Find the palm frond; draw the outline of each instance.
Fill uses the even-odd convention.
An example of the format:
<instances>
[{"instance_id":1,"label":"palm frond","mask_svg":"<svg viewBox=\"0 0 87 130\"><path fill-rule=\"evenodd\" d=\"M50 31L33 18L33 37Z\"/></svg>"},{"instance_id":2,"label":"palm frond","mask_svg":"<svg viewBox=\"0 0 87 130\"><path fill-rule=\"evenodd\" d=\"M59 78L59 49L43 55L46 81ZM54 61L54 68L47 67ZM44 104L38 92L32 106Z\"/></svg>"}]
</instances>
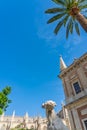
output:
<instances>
[{"instance_id":1,"label":"palm frond","mask_svg":"<svg viewBox=\"0 0 87 130\"><path fill-rule=\"evenodd\" d=\"M64 25L65 26L68 20L69 16L70 15L66 15L63 21Z\"/></svg>"},{"instance_id":2,"label":"palm frond","mask_svg":"<svg viewBox=\"0 0 87 130\"><path fill-rule=\"evenodd\" d=\"M68 4L70 5L71 4L71 0L68 0Z\"/></svg>"},{"instance_id":3,"label":"palm frond","mask_svg":"<svg viewBox=\"0 0 87 130\"><path fill-rule=\"evenodd\" d=\"M65 6L65 2L62 0L51 0L54 2L59 5Z\"/></svg>"},{"instance_id":4,"label":"palm frond","mask_svg":"<svg viewBox=\"0 0 87 130\"><path fill-rule=\"evenodd\" d=\"M74 0L70 0L70 3L74 3L76 1Z\"/></svg>"},{"instance_id":5,"label":"palm frond","mask_svg":"<svg viewBox=\"0 0 87 130\"><path fill-rule=\"evenodd\" d=\"M60 21L57 25L54 31L55 34L57 34L63 24L63 21Z\"/></svg>"},{"instance_id":6,"label":"palm frond","mask_svg":"<svg viewBox=\"0 0 87 130\"><path fill-rule=\"evenodd\" d=\"M69 28L71 35L73 32L73 23L72 18L70 18L69 23Z\"/></svg>"},{"instance_id":7,"label":"palm frond","mask_svg":"<svg viewBox=\"0 0 87 130\"><path fill-rule=\"evenodd\" d=\"M68 23L66 29L66 37L67 39L69 35L69 31L72 35L73 31L73 23L72 16L68 21Z\"/></svg>"},{"instance_id":8,"label":"palm frond","mask_svg":"<svg viewBox=\"0 0 87 130\"><path fill-rule=\"evenodd\" d=\"M67 4L70 4L70 0L65 0L66 5Z\"/></svg>"},{"instance_id":9,"label":"palm frond","mask_svg":"<svg viewBox=\"0 0 87 130\"><path fill-rule=\"evenodd\" d=\"M73 31L73 23L72 18L70 18L67 25L66 30L66 39L67 39L69 35L69 31L72 35Z\"/></svg>"},{"instance_id":10,"label":"palm frond","mask_svg":"<svg viewBox=\"0 0 87 130\"><path fill-rule=\"evenodd\" d=\"M77 22L75 22L75 29L78 35L80 35L80 32L79 27Z\"/></svg>"},{"instance_id":11,"label":"palm frond","mask_svg":"<svg viewBox=\"0 0 87 130\"><path fill-rule=\"evenodd\" d=\"M78 0L78 3L82 3L86 1L87 0Z\"/></svg>"},{"instance_id":12,"label":"palm frond","mask_svg":"<svg viewBox=\"0 0 87 130\"><path fill-rule=\"evenodd\" d=\"M85 5L81 6L83 5L78 6L80 10L87 8L87 4Z\"/></svg>"},{"instance_id":13,"label":"palm frond","mask_svg":"<svg viewBox=\"0 0 87 130\"><path fill-rule=\"evenodd\" d=\"M53 22L59 19L65 15L67 13L61 13L63 14L58 14L47 21L48 24Z\"/></svg>"},{"instance_id":14,"label":"palm frond","mask_svg":"<svg viewBox=\"0 0 87 130\"><path fill-rule=\"evenodd\" d=\"M87 1L82 1L81 3L78 2L79 7L80 6L83 6L87 4Z\"/></svg>"},{"instance_id":15,"label":"palm frond","mask_svg":"<svg viewBox=\"0 0 87 130\"><path fill-rule=\"evenodd\" d=\"M52 8L47 10L46 9L45 13L56 13L66 11L66 9L62 8Z\"/></svg>"},{"instance_id":16,"label":"palm frond","mask_svg":"<svg viewBox=\"0 0 87 130\"><path fill-rule=\"evenodd\" d=\"M66 31L66 40L68 38L69 34L69 24L67 24Z\"/></svg>"}]
</instances>

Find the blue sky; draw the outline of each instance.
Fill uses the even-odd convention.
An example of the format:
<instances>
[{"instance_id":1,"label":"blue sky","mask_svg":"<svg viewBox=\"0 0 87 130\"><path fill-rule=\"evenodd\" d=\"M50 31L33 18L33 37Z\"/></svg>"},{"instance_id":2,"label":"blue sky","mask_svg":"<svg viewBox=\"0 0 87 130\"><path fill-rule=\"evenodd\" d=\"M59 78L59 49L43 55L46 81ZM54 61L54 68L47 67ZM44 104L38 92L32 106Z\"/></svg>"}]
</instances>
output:
<instances>
[{"instance_id":1,"label":"blue sky","mask_svg":"<svg viewBox=\"0 0 87 130\"><path fill-rule=\"evenodd\" d=\"M47 25L46 22L49 18L50 16L43 13L46 9L54 6L54 3L51 2L51 0L43 0L45 1L37 0L32 1L28 0L2 0L4 1L0 1L0 86L0 90L7 85L11 86L12 88L12 92L9 97L12 99L12 102L8 108L6 113L7 115L11 115L13 110L17 111L16 112L16 115L24 115L26 111L27 112L28 112L30 116L36 116L38 115L45 116L45 111L41 108L41 104L47 100L51 100L50 99L54 100L57 104L56 111L59 111L61 108L61 103L64 99L63 89L61 80L57 78L57 74L58 75L60 71L59 64L59 56L62 55L64 60L68 66L69 65L73 62L73 58L77 58L79 57L87 51L87 34L81 29L81 35L82 36L78 37L75 32L66 42L65 34L65 30L63 28L56 37L53 33L53 31L55 24Z\"/></svg>"}]
</instances>

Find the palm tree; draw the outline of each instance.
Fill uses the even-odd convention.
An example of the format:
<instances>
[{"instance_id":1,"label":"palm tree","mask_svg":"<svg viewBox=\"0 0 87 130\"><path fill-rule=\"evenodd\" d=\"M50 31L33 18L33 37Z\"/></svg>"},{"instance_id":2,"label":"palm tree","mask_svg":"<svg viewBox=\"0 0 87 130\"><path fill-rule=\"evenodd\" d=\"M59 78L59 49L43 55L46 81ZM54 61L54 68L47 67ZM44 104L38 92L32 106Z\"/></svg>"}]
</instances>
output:
<instances>
[{"instance_id":1,"label":"palm tree","mask_svg":"<svg viewBox=\"0 0 87 130\"><path fill-rule=\"evenodd\" d=\"M66 37L67 39L70 32L72 35L74 27L78 35L80 35L79 24L81 25L83 29L87 32L87 21L86 17L87 9L86 11L87 7L87 0L51 0L56 3L58 7L49 9L44 12L49 14L53 13L51 14L57 14L54 16L50 19L49 19L47 23L48 23L48 24L53 22L57 20L58 20L58 23L54 31L55 34L57 34L61 27L64 25L65 28L66 26Z\"/></svg>"}]
</instances>

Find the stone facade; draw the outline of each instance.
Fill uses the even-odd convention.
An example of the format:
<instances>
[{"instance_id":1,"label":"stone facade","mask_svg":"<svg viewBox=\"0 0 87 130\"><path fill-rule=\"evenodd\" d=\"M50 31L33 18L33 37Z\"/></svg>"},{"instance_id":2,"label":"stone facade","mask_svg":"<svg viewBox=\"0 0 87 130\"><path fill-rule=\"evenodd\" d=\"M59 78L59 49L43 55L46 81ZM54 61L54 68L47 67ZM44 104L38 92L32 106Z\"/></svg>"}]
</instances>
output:
<instances>
[{"instance_id":1,"label":"stone facade","mask_svg":"<svg viewBox=\"0 0 87 130\"><path fill-rule=\"evenodd\" d=\"M64 89L65 97L65 105L63 107L64 111L67 111L63 113L65 116L66 123L67 123L70 129L71 130L87 130L87 53L85 54L78 59L75 59L73 63L68 67L64 68L65 67L61 67L64 69L62 70L61 71L61 72L59 76L62 80L63 85ZM63 66L63 64L61 65Z\"/></svg>"},{"instance_id":2,"label":"stone facade","mask_svg":"<svg viewBox=\"0 0 87 130\"><path fill-rule=\"evenodd\" d=\"M45 118L39 117L35 117L33 118L29 117L27 113L26 114L24 117L19 116L15 116L14 114L11 116L3 116L5 115L0 116L0 130L7 130L7 128L12 129L10 128L14 128L18 126L19 126L23 128L28 128L29 129L33 128L39 130L47 130L47 119Z\"/></svg>"}]
</instances>

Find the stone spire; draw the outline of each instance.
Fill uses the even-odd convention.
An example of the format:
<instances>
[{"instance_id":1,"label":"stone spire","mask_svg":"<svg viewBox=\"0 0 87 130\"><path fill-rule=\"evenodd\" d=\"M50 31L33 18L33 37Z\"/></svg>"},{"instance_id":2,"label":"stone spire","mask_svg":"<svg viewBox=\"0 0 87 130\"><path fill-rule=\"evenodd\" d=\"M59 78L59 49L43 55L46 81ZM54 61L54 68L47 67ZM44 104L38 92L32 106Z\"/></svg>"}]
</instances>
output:
<instances>
[{"instance_id":1,"label":"stone spire","mask_svg":"<svg viewBox=\"0 0 87 130\"><path fill-rule=\"evenodd\" d=\"M29 117L28 114L28 112L26 112L24 116L24 121L25 125L27 125Z\"/></svg>"},{"instance_id":2,"label":"stone spire","mask_svg":"<svg viewBox=\"0 0 87 130\"><path fill-rule=\"evenodd\" d=\"M25 113L25 118L28 118L28 112Z\"/></svg>"},{"instance_id":3,"label":"stone spire","mask_svg":"<svg viewBox=\"0 0 87 130\"><path fill-rule=\"evenodd\" d=\"M12 116L13 118L15 115L15 111L14 109Z\"/></svg>"},{"instance_id":4,"label":"stone spire","mask_svg":"<svg viewBox=\"0 0 87 130\"><path fill-rule=\"evenodd\" d=\"M15 109L12 114L11 122L13 122L15 115Z\"/></svg>"},{"instance_id":5,"label":"stone spire","mask_svg":"<svg viewBox=\"0 0 87 130\"><path fill-rule=\"evenodd\" d=\"M67 68L66 64L65 64L63 59L61 55L60 57L60 70L62 71Z\"/></svg>"}]
</instances>

